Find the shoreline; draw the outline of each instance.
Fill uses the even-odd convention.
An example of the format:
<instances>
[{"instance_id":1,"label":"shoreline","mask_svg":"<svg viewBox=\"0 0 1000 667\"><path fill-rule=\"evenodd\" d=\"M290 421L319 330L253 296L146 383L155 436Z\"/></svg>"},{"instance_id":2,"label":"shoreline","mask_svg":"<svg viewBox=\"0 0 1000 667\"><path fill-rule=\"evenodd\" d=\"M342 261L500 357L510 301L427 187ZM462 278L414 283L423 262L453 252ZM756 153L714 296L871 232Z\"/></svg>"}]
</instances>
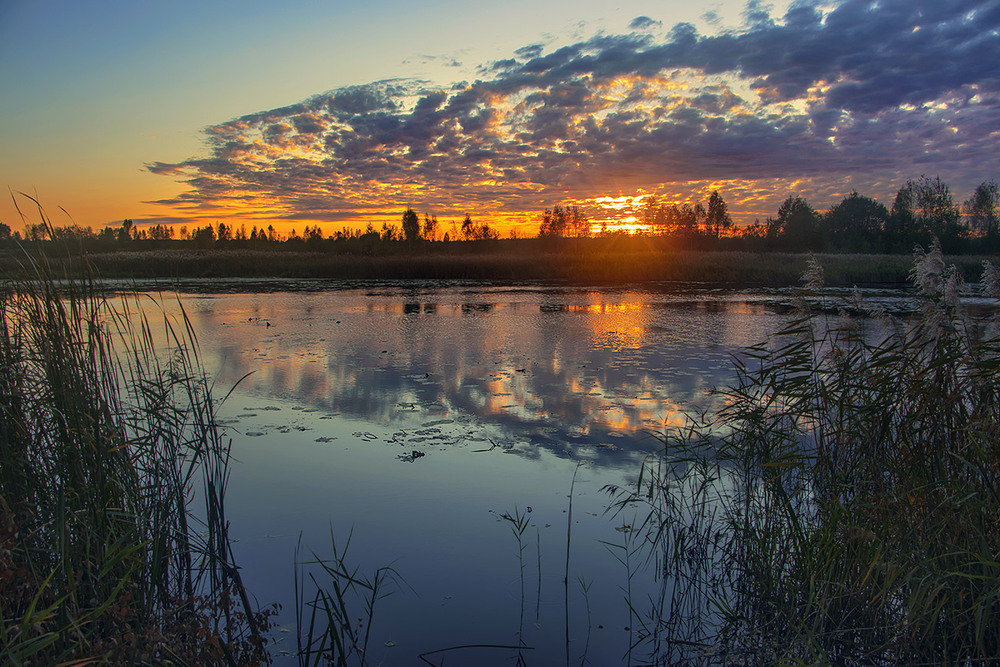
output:
<instances>
[{"instance_id":1,"label":"shoreline","mask_svg":"<svg viewBox=\"0 0 1000 667\"><path fill-rule=\"evenodd\" d=\"M603 286L656 282L669 283L701 283L707 286L782 287L800 285L811 256L823 267L825 285L831 286L907 286L913 261L912 254L859 254L762 252L670 248L635 238L616 243L589 242L539 243L532 240L427 244L414 247L394 246L367 253L325 251L312 249L216 247L207 249L168 246L96 251L70 250L64 245L44 247L47 261L59 275L115 280L152 280L237 278L343 280L426 280L520 282L524 281ZM38 248L20 247L0 253L0 277L24 276L24 258L38 253ZM967 282L979 282L985 255L958 255L945 257L945 264L955 264Z\"/></svg>"},{"instance_id":2,"label":"shoreline","mask_svg":"<svg viewBox=\"0 0 1000 667\"><path fill-rule=\"evenodd\" d=\"M708 286L798 286L811 254L805 253L754 253L742 251L663 251L656 248L578 248L579 252L541 248L499 248L487 246L418 252L367 255L267 249L177 249L163 248L75 254L47 257L58 273L74 276L91 275L100 279L145 280L240 278L344 280L458 280L511 282L534 281L597 285L616 285L655 282L702 283ZM884 286L908 284L912 260L911 255L812 254L824 269L824 284L831 286ZM955 264L969 283L979 281L984 256L947 256L946 264ZM0 257L0 275L11 277L20 273L21 264L13 252Z\"/></svg>"}]
</instances>

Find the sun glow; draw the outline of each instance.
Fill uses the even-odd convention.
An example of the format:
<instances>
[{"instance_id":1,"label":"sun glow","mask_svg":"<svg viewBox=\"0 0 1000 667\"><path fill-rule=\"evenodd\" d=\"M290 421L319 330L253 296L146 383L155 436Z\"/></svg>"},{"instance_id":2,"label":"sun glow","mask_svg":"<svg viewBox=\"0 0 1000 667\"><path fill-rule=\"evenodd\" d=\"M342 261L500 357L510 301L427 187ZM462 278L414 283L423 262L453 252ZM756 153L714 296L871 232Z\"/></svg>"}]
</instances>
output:
<instances>
[{"instance_id":1,"label":"sun glow","mask_svg":"<svg viewBox=\"0 0 1000 667\"><path fill-rule=\"evenodd\" d=\"M608 233L617 233L638 234L651 232L653 228L649 225L641 222L633 216L625 218L605 220L594 220L591 226L591 234L598 234L603 232Z\"/></svg>"}]
</instances>

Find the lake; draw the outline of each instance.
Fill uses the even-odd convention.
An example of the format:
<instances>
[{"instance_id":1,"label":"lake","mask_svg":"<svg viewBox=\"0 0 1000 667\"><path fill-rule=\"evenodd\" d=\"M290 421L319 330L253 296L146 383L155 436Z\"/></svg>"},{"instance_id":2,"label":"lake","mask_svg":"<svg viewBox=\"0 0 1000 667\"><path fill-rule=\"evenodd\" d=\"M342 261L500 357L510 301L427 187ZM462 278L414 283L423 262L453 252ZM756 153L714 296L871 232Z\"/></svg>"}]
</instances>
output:
<instances>
[{"instance_id":1,"label":"lake","mask_svg":"<svg viewBox=\"0 0 1000 667\"><path fill-rule=\"evenodd\" d=\"M244 581L260 604L281 603L274 650L277 664L291 663L296 650L294 581L296 545L301 541L304 560L333 557L332 538L362 576L390 566L398 576L376 606L369 645L370 664L563 664L587 660L596 665L639 663L648 649L641 640L641 615L658 584L654 565L631 551L628 568L621 562L638 516L608 513L613 499L606 486L634 489L644 457L661 448L664 430L684 424L686 415L720 407L712 389L733 380L733 356L784 326L797 297L793 290L730 290L666 284L594 289L536 284L420 283L231 282L181 284L179 296L161 299L169 313L183 306L197 333L203 362L214 383L220 421L232 442L233 457L226 508ZM899 294L870 291L869 299L896 302ZM505 517L528 517L519 537Z\"/></svg>"}]
</instances>

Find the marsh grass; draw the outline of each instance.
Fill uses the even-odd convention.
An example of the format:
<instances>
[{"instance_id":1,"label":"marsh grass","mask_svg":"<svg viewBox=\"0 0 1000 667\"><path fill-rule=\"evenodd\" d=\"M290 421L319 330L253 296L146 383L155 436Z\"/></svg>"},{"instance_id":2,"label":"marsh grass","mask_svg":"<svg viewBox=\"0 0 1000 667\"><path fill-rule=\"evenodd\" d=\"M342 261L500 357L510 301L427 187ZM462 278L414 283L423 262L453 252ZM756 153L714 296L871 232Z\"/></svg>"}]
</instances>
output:
<instances>
[{"instance_id":1,"label":"marsh grass","mask_svg":"<svg viewBox=\"0 0 1000 667\"><path fill-rule=\"evenodd\" d=\"M360 567L350 563L348 557L352 533L342 545L338 545L335 536L331 530L331 557L324 558L311 551L309 560L303 560L303 547L300 540L296 550L295 569L295 582L297 649L296 657L300 665L336 665L340 667L369 664L369 646L372 628L380 602L406 584L392 566L377 567L370 576L361 574Z\"/></svg>"},{"instance_id":2,"label":"marsh grass","mask_svg":"<svg viewBox=\"0 0 1000 667\"><path fill-rule=\"evenodd\" d=\"M806 266L808 255L801 253L758 253L735 251L679 250L654 237L563 239L554 244L535 239L429 244L417 250L372 254L238 248L202 250L184 248L98 252L56 257L69 273L84 275L94 266L105 278L301 278L343 280L368 279L395 280L417 279L444 280L548 280L595 284L616 284L647 281L681 281L733 285L795 285ZM903 255L830 254L821 256L829 284L844 285L905 284L911 262ZM981 258L963 256L952 258L968 280L977 276ZM0 270L17 271L17 264L0 253Z\"/></svg>"},{"instance_id":3,"label":"marsh grass","mask_svg":"<svg viewBox=\"0 0 1000 667\"><path fill-rule=\"evenodd\" d=\"M829 664L995 664L1000 657L1000 388L1000 351L997 315L974 321L961 305L961 275L945 265L937 247L917 253L911 275L920 313L905 323L873 311L864 317L816 315L804 310L795 323L737 363L738 380L724 392L725 409L666 436L661 453L646 463L636 491L615 490L620 508L643 507L645 519L639 528L662 585L650 599L643 639L654 663ZM1000 296L997 270L987 264L983 282L991 297ZM861 302L844 305L857 314L866 307Z\"/></svg>"},{"instance_id":4,"label":"marsh grass","mask_svg":"<svg viewBox=\"0 0 1000 667\"><path fill-rule=\"evenodd\" d=\"M217 427L211 386L200 367L194 333L188 319L158 322L142 313L157 306L134 295L115 305L101 296L91 280L57 281L45 259L23 252L22 278L0 285L0 662L7 664L105 663L252 664L270 661L265 648L270 613L256 610L245 591L231 551L224 505L229 469L229 444Z\"/></svg>"},{"instance_id":5,"label":"marsh grass","mask_svg":"<svg viewBox=\"0 0 1000 667\"><path fill-rule=\"evenodd\" d=\"M525 570L526 566L525 553L527 546L525 532L529 526L531 508L529 506L523 514L515 505L513 513L505 512L498 515L500 519L509 523L512 532L517 542L518 548L520 595L518 633L518 640L520 645L525 645L523 637L524 629L525 587ZM519 655L520 661L524 658Z\"/></svg>"}]
</instances>

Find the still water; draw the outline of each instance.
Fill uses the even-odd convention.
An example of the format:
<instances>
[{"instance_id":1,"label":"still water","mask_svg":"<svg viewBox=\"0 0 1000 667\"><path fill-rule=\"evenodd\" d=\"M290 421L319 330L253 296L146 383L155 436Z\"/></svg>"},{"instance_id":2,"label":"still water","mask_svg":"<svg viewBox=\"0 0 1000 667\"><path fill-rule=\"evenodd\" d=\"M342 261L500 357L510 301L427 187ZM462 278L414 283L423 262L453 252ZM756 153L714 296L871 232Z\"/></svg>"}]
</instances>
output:
<instances>
[{"instance_id":1,"label":"still water","mask_svg":"<svg viewBox=\"0 0 1000 667\"><path fill-rule=\"evenodd\" d=\"M527 665L567 664L565 569L569 542L569 659L575 664L613 665L641 661L643 645L627 655L642 625L629 612L626 596L628 570L618 561L634 515L610 516L607 484L634 489L644 456L658 449L664 430L683 423L685 414L719 407L711 390L732 380L732 356L787 323L792 292L715 290L678 285L598 290L540 285L245 283L183 286L177 301L193 322L217 399L230 392L219 410L234 456L226 509L245 583L261 604L281 603L274 650L278 664L295 661L294 582L295 544L322 557L332 557L331 535L341 548L350 540L347 558L364 576L389 565L400 577L376 607L368 653L370 664L515 664L518 652ZM653 568L632 562L631 604L641 614L656 583ZM530 518L519 543L503 513ZM527 649L453 648L466 645L516 646L520 639Z\"/></svg>"}]
</instances>

